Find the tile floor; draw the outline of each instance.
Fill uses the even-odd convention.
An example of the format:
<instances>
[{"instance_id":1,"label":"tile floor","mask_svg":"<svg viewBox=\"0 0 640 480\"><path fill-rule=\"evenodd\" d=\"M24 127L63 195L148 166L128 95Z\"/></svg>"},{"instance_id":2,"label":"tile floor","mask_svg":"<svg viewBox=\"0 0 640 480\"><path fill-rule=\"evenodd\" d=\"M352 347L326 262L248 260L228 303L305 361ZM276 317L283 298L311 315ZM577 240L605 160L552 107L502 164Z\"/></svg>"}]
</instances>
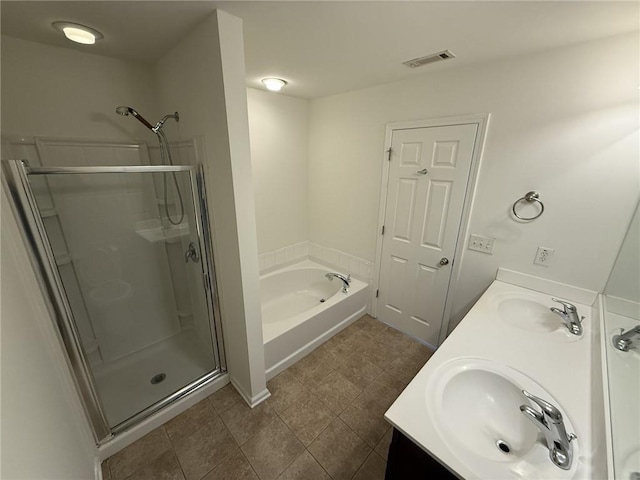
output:
<instances>
[{"instance_id":1,"label":"tile floor","mask_svg":"<svg viewBox=\"0 0 640 480\"><path fill-rule=\"evenodd\" d=\"M250 409L230 384L103 462L103 480L348 480L375 480L384 478L391 428L383 417L384 413L431 355L431 350L407 336L366 315L267 383L272 396L254 409Z\"/></svg>"}]
</instances>

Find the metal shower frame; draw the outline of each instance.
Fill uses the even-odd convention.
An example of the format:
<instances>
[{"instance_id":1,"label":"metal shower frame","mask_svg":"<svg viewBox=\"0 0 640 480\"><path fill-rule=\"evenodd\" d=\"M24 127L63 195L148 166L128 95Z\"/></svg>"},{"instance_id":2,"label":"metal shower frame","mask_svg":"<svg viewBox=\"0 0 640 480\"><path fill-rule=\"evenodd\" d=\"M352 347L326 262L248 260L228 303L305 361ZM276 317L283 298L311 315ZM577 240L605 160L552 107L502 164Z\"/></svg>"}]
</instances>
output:
<instances>
[{"instance_id":1,"label":"metal shower frame","mask_svg":"<svg viewBox=\"0 0 640 480\"><path fill-rule=\"evenodd\" d=\"M226 372L226 365L219 303L213 258L203 169L202 165L194 166L116 166L76 167L31 167L26 160L2 160L3 180L12 200L12 208L18 220L34 271L51 315L55 320L73 376L75 383L93 432L96 444L100 445L110 440L116 435L139 423L171 403L209 384ZM55 259L29 180L31 175L126 173L163 173L188 171L195 210L197 236L202 259L200 263L210 325L216 368L170 395L153 404L116 426L110 427L106 418L90 367L83 351L79 333L74 318L57 266Z\"/></svg>"}]
</instances>

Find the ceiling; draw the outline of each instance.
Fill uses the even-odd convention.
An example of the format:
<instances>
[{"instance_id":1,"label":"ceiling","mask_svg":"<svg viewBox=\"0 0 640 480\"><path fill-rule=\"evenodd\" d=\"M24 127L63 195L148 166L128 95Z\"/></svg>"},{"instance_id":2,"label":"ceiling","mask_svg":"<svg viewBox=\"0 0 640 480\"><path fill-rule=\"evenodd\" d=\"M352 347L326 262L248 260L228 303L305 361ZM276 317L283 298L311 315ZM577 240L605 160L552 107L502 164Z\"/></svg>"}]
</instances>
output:
<instances>
[{"instance_id":1,"label":"ceiling","mask_svg":"<svg viewBox=\"0 0 640 480\"><path fill-rule=\"evenodd\" d=\"M535 52L639 30L640 2L586 1L545 2L541 1L373 1L289 1L285 2L205 1L1 1L1 34L133 61L152 63L160 57L216 7L242 19L244 28L247 85L261 88L260 79L267 76L281 77L289 82L284 93L302 98L314 98L399 80L430 72ZM56 20L67 20L87 25L102 32L105 38L92 47L72 44L50 26ZM457 58L413 70L401 65L404 61L450 48Z\"/></svg>"}]
</instances>

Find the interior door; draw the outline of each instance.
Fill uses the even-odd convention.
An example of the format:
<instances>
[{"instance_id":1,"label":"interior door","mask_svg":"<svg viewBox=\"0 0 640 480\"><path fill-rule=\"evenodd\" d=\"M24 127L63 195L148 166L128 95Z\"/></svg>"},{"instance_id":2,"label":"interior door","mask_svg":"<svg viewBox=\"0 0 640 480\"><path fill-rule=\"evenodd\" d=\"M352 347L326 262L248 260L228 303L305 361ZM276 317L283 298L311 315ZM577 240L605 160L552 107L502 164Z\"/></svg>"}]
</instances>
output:
<instances>
[{"instance_id":1,"label":"interior door","mask_svg":"<svg viewBox=\"0 0 640 480\"><path fill-rule=\"evenodd\" d=\"M436 346L442 322L455 251L478 126L470 124L394 130L392 134L389 179L387 188L377 314L381 320Z\"/></svg>"}]
</instances>

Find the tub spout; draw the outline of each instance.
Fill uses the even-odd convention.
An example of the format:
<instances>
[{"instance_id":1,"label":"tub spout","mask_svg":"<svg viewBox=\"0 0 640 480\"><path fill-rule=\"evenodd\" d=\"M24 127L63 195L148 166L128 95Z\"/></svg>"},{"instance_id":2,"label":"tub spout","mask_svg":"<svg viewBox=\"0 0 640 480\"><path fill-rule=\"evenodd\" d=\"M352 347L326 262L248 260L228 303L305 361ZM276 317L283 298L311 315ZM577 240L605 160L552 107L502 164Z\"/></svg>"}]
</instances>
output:
<instances>
[{"instance_id":1,"label":"tub spout","mask_svg":"<svg viewBox=\"0 0 640 480\"><path fill-rule=\"evenodd\" d=\"M340 279L343 283L343 285L342 292L346 294L348 291L349 285L350 287L351 278L350 273L346 278L344 275L337 273L332 272L330 273L325 274L325 277L332 281L334 277Z\"/></svg>"}]
</instances>

